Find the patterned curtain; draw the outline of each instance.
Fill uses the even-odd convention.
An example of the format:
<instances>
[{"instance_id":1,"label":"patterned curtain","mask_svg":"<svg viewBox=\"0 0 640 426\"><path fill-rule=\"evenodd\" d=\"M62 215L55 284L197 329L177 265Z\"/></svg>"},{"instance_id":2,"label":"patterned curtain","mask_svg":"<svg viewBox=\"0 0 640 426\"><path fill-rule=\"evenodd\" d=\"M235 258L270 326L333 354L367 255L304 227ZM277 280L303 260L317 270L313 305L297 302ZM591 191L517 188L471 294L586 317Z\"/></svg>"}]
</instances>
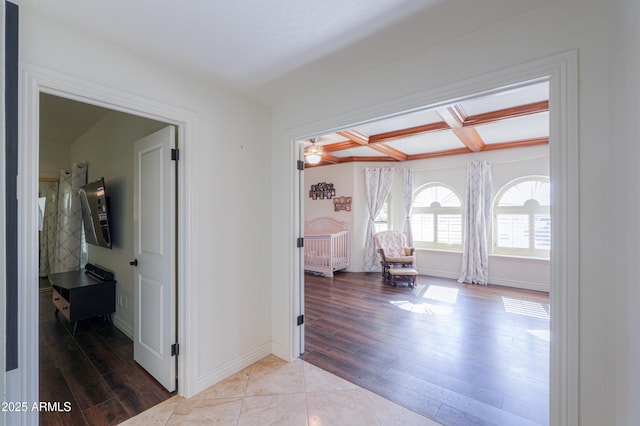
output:
<instances>
[{"instance_id":1,"label":"patterned curtain","mask_svg":"<svg viewBox=\"0 0 640 426\"><path fill-rule=\"evenodd\" d=\"M367 201L369 217L365 237L365 258L364 267L365 271L376 271L380 269L374 241L375 229L375 219L383 208L386 199L390 191L395 169L391 168L365 168L365 184L367 196Z\"/></svg>"},{"instance_id":2,"label":"patterned curtain","mask_svg":"<svg viewBox=\"0 0 640 426\"><path fill-rule=\"evenodd\" d=\"M78 191L81 186L87 183L87 169L85 164L81 163L74 163L70 171L61 170L59 186L57 228L57 240L55 258L55 263L52 269L55 273L72 271L80 269L80 252L82 236L82 221L81 206Z\"/></svg>"},{"instance_id":3,"label":"patterned curtain","mask_svg":"<svg viewBox=\"0 0 640 426\"><path fill-rule=\"evenodd\" d=\"M462 268L458 281L463 282L486 285L489 277L488 266L488 243L491 233L491 166L487 161L476 161L469 162L467 172L467 184L465 206L465 235Z\"/></svg>"},{"instance_id":4,"label":"patterned curtain","mask_svg":"<svg viewBox=\"0 0 640 426\"><path fill-rule=\"evenodd\" d=\"M46 277L52 272L51 267L55 262L55 255L57 223L57 211L58 183L52 184L46 186L46 190L44 194L45 200L46 198L42 230L40 234L40 242L39 277Z\"/></svg>"},{"instance_id":5,"label":"patterned curtain","mask_svg":"<svg viewBox=\"0 0 640 426\"><path fill-rule=\"evenodd\" d=\"M411 222L411 215L413 199L414 177L414 170L410 168L405 168L403 171L403 203L405 218L403 231L406 236L408 247L414 247Z\"/></svg>"}]
</instances>

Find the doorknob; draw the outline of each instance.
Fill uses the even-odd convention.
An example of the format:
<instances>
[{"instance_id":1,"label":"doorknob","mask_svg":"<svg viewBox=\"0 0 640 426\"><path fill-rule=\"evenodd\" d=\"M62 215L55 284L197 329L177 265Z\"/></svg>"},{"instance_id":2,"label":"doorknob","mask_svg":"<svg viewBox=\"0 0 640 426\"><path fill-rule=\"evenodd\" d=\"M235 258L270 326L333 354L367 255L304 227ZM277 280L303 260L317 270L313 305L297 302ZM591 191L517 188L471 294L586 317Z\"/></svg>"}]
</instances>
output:
<instances>
[{"instance_id":1,"label":"doorknob","mask_svg":"<svg viewBox=\"0 0 640 426\"><path fill-rule=\"evenodd\" d=\"M138 261L139 260L135 259L134 260L129 262L130 265L137 267L138 265Z\"/></svg>"}]
</instances>

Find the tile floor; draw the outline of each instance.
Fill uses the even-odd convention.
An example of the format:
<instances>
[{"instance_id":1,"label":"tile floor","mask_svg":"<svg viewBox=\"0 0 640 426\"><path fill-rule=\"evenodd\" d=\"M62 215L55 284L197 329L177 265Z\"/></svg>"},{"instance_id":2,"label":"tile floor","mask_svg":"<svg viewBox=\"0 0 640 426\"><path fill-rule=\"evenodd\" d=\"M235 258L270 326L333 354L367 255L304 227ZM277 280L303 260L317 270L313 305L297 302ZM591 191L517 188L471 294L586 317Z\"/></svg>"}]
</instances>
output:
<instances>
[{"instance_id":1,"label":"tile floor","mask_svg":"<svg viewBox=\"0 0 640 426\"><path fill-rule=\"evenodd\" d=\"M420 425L434 426L439 424L299 359L288 363L274 356L269 356L238 373L188 399L176 396L126 421L123 425L174 425L195 424L218 425L299 425L318 426L341 425L355 426Z\"/></svg>"}]
</instances>

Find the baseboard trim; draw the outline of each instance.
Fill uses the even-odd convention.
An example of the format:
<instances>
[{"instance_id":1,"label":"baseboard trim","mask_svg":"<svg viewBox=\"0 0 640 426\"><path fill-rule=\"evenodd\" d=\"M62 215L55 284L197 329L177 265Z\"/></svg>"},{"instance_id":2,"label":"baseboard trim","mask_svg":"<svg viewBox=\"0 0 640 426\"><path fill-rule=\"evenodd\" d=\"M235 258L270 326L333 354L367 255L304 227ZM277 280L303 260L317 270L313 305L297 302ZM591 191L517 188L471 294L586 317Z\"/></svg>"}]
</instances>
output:
<instances>
[{"instance_id":1,"label":"baseboard trim","mask_svg":"<svg viewBox=\"0 0 640 426\"><path fill-rule=\"evenodd\" d=\"M114 326L117 328L133 341L134 336L134 332L133 327L121 320L117 315L112 318Z\"/></svg>"},{"instance_id":2,"label":"baseboard trim","mask_svg":"<svg viewBox=\"0 0 640 426\"><path fill-rule=\"evenodd\" d=\"M489 283L494 285L529 290L548 292L550 291L550 287L548 284L509 280L493 279L490 276Z\"/></svg>"},{"instance_id":3,"label":"baseboard trim","mask_svg":"<svg viewBox=\"0 0 640 426\"><path fill-rule=\"evenodd\" d=\"M546 292L550 291L550 284L512 280L508 280L490 277L489 278L489 284L513 288ZM450 272L437 270L419 268L418 270L421 275L426 275L441 278L458 279L458 275Z\"/></svg>"},{"instance_id":4,"label":"baseboard trim","mask_svg":"<svg viewBox=\"0 0 640 426\"><path fill-rule=\"evenodd\" d=\"M271 354L271 342L269 342L260 346L254 350L206 374L201 376L196 379L194 395L218 383L228 377L238 372Z\"/></svg>"},{"instance_id":5,"label":"baseboard trim","mask_svg":"<svg viewBox=\"0 0 640 426\"><path fill-rule=\"evenodd\" d=\"M293 360L290 355L287 354L286 350L281 343L272 342L271 345L271 354L272 354L284 360L291 361Z\"/></svg>"},{"instance_id":6,"label":"baseboard trim","mask_svg":"<svg viewBox=\"0 0 640 426\"><path fill-rule=\"evenodd\" d=\"M429 269L419 268L418 267L418 271L420 275L425 275L437 277L442 278L446 278L453 279L457 280L459 275L457 274L446 271Z\"/></svg>"}]
</instances>

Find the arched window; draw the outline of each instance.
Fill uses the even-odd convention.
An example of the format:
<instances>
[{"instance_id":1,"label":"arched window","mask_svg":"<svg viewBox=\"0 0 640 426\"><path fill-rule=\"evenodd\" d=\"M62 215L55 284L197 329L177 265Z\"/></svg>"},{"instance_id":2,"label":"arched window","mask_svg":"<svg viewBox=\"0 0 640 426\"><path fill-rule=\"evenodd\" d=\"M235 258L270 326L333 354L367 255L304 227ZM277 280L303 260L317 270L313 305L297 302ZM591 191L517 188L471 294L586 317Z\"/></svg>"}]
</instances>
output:
<instances>
[{"instance_id":1,"label":"arched window","mask_svg":"<svg viewBox=\"0 0 640 426\"><path fill-rule=\"evenodd\" d=\"M451 188L439 183L430 183L419 188L414 197L411 220L415 248L432 248L452 250L462 250L462 222L463 210L460 198Z\"/></svg>"},{"instance_id":2,"label":"arched window","mask_svg":"<svg viewBox=\"0 0 640 426\"><path fill-rule=\"evenodd\" d=\"M550 187L549 178L544 176L527 176L513 181L504 186L497 195L494 204L493 252L497 254L504 254L545 258L549 258L551 235L550 204Z\"/></svg>"}]
</instances>

